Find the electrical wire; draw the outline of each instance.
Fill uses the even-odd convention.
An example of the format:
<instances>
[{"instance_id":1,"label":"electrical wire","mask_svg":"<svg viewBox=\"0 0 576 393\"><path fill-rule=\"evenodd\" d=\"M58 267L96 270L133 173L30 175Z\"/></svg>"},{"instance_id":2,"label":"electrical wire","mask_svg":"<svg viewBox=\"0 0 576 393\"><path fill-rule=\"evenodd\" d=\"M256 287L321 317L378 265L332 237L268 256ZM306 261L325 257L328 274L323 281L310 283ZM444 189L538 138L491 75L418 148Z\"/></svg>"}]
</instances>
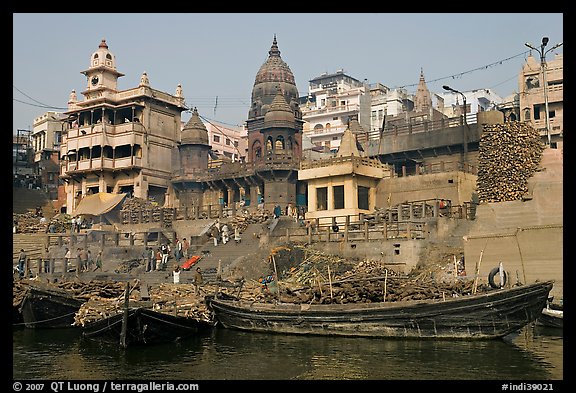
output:
<instances>
[{"instance_id":1,"label":"electrical wire","mask_svg":"<svg viewBox=\"0 0 576 393\"><path fill-rule=\"evenodd\" d=\"M457 77L461 77L464 75L477 71L498 65L500 65L504 62L508 61L521 56L524 56L530 52L529 50L513 56L500 60L494 62L477 68L459 73L431 80L426 81L426 83L432 83L443 80L448 79L454 79ZM419 84L417 83L414 84L398 86L395 88L403 88L416 86Z\"/></svg>"}]
</instances>

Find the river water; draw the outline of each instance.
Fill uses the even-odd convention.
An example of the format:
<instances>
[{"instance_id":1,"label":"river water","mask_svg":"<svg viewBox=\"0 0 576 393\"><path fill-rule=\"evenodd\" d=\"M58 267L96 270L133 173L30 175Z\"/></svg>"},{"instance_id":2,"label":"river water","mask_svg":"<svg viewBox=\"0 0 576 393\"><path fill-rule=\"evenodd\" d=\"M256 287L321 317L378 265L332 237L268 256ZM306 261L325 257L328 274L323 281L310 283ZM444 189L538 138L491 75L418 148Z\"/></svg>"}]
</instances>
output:
<instances>
[{"instance_id":1,"label":"river water","mask_svg":"<svg viewBox=\"0 0 576 393\"><path fill-rule=\"evenodd\" d=\"M530 325L517 333L498 340L478 341L380 339L289 335L256 333L219 328L179 342L145 347L130 347L124 350L117 346L81 338L80 329L34 329L18 328L13 330L13 380L142 380L147 381L180 380L256 380L374 380L421 381L444 380L515 381L562 381L564 377L563 368L563 330Z\"/></svg>"}]
</instances>

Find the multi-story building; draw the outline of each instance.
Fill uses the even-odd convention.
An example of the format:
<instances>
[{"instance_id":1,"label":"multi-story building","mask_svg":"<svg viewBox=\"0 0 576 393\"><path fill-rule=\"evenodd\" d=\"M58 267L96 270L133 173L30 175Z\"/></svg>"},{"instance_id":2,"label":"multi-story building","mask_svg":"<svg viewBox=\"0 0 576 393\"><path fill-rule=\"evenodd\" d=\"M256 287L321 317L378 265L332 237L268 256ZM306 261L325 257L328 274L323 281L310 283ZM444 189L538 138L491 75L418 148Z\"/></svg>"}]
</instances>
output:
<instances>
[{"instance_id":1,"label":"multi-story building","mask_svg":"<svg viewBox=\"0 0 576 393\"><path fill-rule=\"evenodd\" d=\"M505 101L491 89L474 89L476 90L464 91L462 93L466 98L466 114L469 118L473 118L476 113L485 111L492 110ZM452 92L444 92L442 93L435 93L444 101L443 109L443 113L449 117L461 116L463 112L463 98L460 94Z\"/></svg>"},{"instance_id":2,"label":"multi-story building","mask_svg":"<svg viewBox=\"0 0 576 393\"><path fill-rule=\"evenodd\" d=\"M139 86L121 92L117 88L118 78L125 75L117 71L115 57L108 48L107 42L103 39L98 48L90 57L89 68L81 72L86 77L87 85L83 92L84 100L77 100L75 90L71 93L63 129L64 133L61 148L61 177L65 182L67 212L73 212L82 197L96 192L123 193L146 199L152 198L161 205L170 187L170 177L172 172L173 158L177 151L175 142L180 139L181 113L185 108L182 87L178 84L175 95L152 89L146 71L142 74Z\"/></svg>"},{"instance_id":3,"label":"multi-story building","mask_svg":"<svg viewBox=\"0 0 576 393\"><path fill-rule=\"evenodd\" d=\"M42 115L34 119L32 135L32 146L34 150L34 156L35 170L39 177L40 184L45 191L49 193L49 198L55 201L58 197L58 191L60 170L59 163L59 155L65 121L66 116L58 112L47 112Z\"/></svg>"},{"instance_id":4,"label":"multi-story building","mask_svg":"<svg viewBox=\"0 0 576 393\"><path fill-rule=\"evenodd\" d=\"M548 101L548 115L550 139L553 144L562 140L563 136L563 54L556 54L553 60L545 63L545 78L546 84L544 89L544 76L540 61L531 55L527 58L526 62L523 66L519 76L519 88L521 120L532 122L533 126L540 131L543 138L547 137L546 110L546 97Z\"/></svg>"},{"instance_id":5,"label":"multi-story building","mask_svg":"<svg viewBox=\"0 0 576 393\"><path fill-rule=\"evenodd\" d=\"M203 121L208 133L213 155L233 162L240 161L245 161L247 149L247 130L238 127L233 128L209 122Z\"/></svg>"},{"instance_id":6,"label":"multi-story building","mask_svg":"<svg viewBox=\"0 0 576 393\"><path fill-rule=\"evenodd\" d=\"M313 145L318 146L323 146L331 150L337 150L342 136L351 117L357 116L358 121L364 130L369 130L371 122L370 115L371 97L368 85L346 74L343 70L339 70L333 74L325 73L309 81L309 89L308 98L302 107L302 117L305 122L303 132L310 138Z\"/></svg>"}]
</instances>

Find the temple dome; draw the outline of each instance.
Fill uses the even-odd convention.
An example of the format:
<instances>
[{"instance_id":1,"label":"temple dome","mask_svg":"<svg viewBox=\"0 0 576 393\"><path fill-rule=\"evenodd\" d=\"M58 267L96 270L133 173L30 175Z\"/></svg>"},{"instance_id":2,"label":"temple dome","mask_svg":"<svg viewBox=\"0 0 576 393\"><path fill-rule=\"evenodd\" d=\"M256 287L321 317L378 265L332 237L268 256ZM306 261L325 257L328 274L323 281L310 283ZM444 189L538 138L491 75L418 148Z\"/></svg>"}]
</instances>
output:
<instances>
[{"instance_id":1,"label":"temple dome","mask_svg":"<svg viewBox=\"0 0 576 393\"><path fill-rule=\"evenodd\" d=\"M198 114L197 108L194 108L192 116L186 124L182 130L181 135L181 144L209 145L209 141L208 132L204 124L201 120Z\"/></svg>"},{"instance_id":2,"label":"temple dome","mask_svg":"<svg viewBox=\"0 0 576 393\"><path fill-rule=\"evenodd\" d=\"M264 117L264 128L275 127L294 127L295 118L294 114L292 110L286 101L280 89L277 89L277 92Z\"/></svg>"},{"instance_id":3,"label":"temple dome","mask_svg":"<svg viewBox=\"0 0 576 393\"><path fill-rule=\"evenodd\" d=\"M260 116L265 115L265 105L270 105L276 95L277 88L279 86L284 95L285 101L290 104L293 101L298 102L299 97L293 74L289 67L280 56L280 51L277 44L275 35L273 42L269 52L269 56L265 63L261 66L256 76L252 93L252 97L251 108L249 112L249 118L254 118Z\"/></svg>"}]
</instances>

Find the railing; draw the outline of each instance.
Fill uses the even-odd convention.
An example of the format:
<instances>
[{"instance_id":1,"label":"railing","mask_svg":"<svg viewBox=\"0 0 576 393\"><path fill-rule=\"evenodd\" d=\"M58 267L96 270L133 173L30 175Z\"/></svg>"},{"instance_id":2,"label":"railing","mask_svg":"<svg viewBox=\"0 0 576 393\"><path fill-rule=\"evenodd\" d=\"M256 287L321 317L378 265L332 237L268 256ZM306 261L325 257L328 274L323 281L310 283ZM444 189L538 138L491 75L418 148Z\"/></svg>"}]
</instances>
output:
<instances>
[{"instance_id":1,"label":"railing","mask_svg":"<svg viewBox=\"0 0 576 393\"><path fill-rule=\"evenodd\" d=\"M383 131L379 130L373 130L366 133L368 140L378 140L381 136L393 135L395 136L423 132L427 132L443 130L447 128L458 127L467 124L477 124L477 114L466 114L466 123L464 123L464 118L461 116L431 121L428 120L405 124L404 123L397 125L392 122L386 124ZM362 141L366 140L366 137L359 133L358 139Z\"/></svg>"},{"instance_id":2,"label":"railing","mask_svg":"<svg viewBox=\"0 0 576 393\"><path fill-rule=\"evenodd\" d=\"M357 165L363 165L372 167L383 168L388 168L388 164L384 164L377 160L364 157L356 156L343 156L341 157L334 157L325 159L313 160L306 160L300 162L300 170L325 167L350 162Z\"/></svg>"},{"instance_id":3,"label":"railing","mask_svg":"<svg viewBox=\"0 0 576 393\"><path fill-rule=\"evenodd\" d=\"M400 204L391 208L380 210L370 214L361 214L319 218L307 220L297 228L287 229L285 233L272 234L272 236L279 237L286 236L288 240L295 239L309 242L323 242L340 241L344 242L357 241L369 241L403 239L410 240L425 239L428 232L426 219L442 217L471 220L475 219L476 205L470 202L466 202L462 205L452 205L451 201L442 199L428 199Z\"/></svg>"}]
</instances>

